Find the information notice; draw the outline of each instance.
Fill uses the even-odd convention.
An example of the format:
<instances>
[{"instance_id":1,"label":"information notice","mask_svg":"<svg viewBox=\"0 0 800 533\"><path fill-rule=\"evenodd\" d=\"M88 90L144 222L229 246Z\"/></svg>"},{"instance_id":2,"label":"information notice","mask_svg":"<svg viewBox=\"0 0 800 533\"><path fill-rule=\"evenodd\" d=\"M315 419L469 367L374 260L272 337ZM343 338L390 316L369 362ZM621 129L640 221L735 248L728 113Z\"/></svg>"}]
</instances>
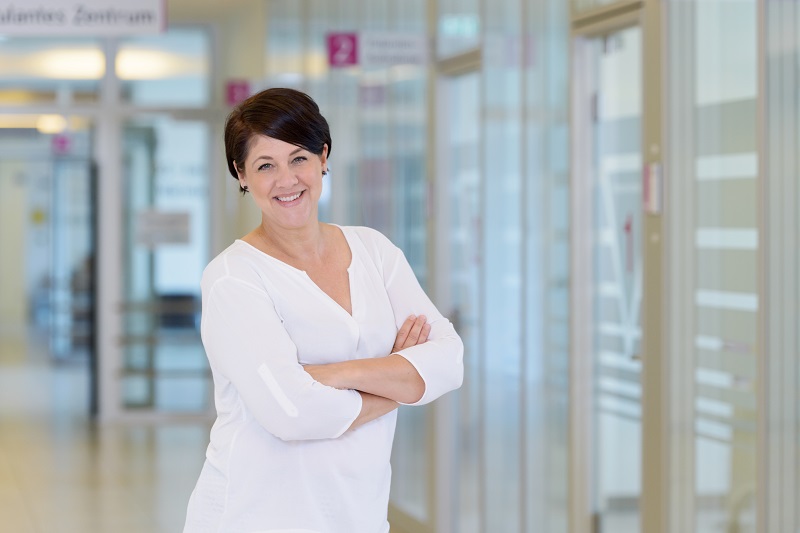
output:
<instances>
[{"instance_id":1,"label":"information notice","mask_svg":"<svg viewBox=\"0 0 800 533\"><path fill-rule=\"evenodd\" d=\"M158 33L164 31L166 23L165 10L165 0L138 0L134 2L127 0L81 0L67 3L63 0L44 0L29 2L19 1L11 2L0 0L0 35L33 36L61 36L65 35L114 36Z\"/></svg>"}]
</instances>

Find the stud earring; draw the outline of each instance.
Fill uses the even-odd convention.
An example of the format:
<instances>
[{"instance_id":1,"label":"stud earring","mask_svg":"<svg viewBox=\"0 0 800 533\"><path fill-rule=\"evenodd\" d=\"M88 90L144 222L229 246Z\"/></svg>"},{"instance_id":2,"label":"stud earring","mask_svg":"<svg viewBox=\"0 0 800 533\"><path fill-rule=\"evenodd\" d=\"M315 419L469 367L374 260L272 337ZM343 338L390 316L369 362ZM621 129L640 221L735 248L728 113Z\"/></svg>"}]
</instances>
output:
<instances>
[{"instance_id":1,"label":"stud earring","mask_svg":"<svg viewBox=\"0 0 800 533\"><path fill-rule=\"evenodd\" d=\"M322 175L323 177L328 175L329 171L326 169L325 168L322 172Z\"/></svg>"},{"instance_id":2,"label":"stud earring","mask_svg":"<svg viewBox=\"0 0 800 533\"><path fill-rule=\"evenodd\" d=\"M243 191L245 192L249 192L249 190L248 185L247 187L246 185L242 187Z\"/></svg>"}]
</instances>

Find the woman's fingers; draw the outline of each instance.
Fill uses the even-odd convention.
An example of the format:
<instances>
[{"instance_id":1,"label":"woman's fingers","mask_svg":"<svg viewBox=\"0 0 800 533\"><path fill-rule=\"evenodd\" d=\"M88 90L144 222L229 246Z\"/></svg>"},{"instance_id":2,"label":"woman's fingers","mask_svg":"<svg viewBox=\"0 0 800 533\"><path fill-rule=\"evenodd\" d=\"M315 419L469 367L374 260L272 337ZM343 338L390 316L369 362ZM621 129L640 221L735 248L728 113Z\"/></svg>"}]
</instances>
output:
<instances>
[{"instance_id":1,"label":"woman's fingers","mask_svg":"<svg viewBox=\"0 0 800 533\"><path fill-rule=\"evenodd\" d=\"M394 346L392 351L396 351L411 347L426 342L428 338L431 329L430 324L427 324L427 318L423 315L418 316L411 315L405 321L398 332Z\"/></svg>"},{"instance_id":2,"label":"woman's fingers","mask_svg":"<svg viewBox=\"0 0 800 533\"><path fill-rule=\"evenodd\" d=\"M420 336L417 342L417 344L422 344L426 342L428 338L429 334L431 330L431 327L429 323L425 323L422 328Z\"/></svg>"},{"instance_id":3,"label":"woman's fingers","mask_svg":"<svg viewBox=\"0 0 800 533\"><path fill-rule=\"evenodd\" d=\"M393 349L395 351L405 348L405 344L409 334L415 322L417 317L411 314L405 321L399 330L397 334L395 343Z\"/></svg>"},{"instance_id":4,"label":"woman's fingers","mask_svg":"<svg viewBox=\"0 0 800 533\"><path fill-rule=\"evenodd\" d=\"M426 322L426 317L423 315L419 315L413 324L406 340L406 347L414 346L420 343L420 337L423 328Z\"/></svg>"}]
</instances>

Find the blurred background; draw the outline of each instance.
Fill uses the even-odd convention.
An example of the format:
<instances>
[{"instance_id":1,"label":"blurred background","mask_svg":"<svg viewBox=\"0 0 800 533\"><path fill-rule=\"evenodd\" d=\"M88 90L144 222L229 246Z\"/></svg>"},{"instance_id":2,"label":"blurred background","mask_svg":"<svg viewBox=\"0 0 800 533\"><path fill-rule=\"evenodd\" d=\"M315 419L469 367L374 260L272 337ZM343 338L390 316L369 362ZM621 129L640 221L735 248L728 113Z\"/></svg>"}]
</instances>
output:
<instances>
[{"instance_id":1,"label":"blurred background","mask_svg":"<svg viewBox=\"0 0 800 533\"><path fill-rule=\"evenodd\" d=\"M227 173L222 142L223 123L232 106L259 89L287 85L310 93L330 123L334 144L320 215L329 222L376 227L401 247L438 308L454 322L465 343L465 386L428 407L401 407L393 454L392 531L400 533L799 533L800 527L800 188L798 181L800 126L800 4L787 0L150 0L133 7L118 0L91 0L96 15L72 29L22 27L39 15L0 1L0 529L9 533L180 532L189 495L199 474L213 417L213 388L199 333L201 271L211 258L257 224L260 216ZM50 10L72 4L49 0Z\"/></svg>"}]
</instances>

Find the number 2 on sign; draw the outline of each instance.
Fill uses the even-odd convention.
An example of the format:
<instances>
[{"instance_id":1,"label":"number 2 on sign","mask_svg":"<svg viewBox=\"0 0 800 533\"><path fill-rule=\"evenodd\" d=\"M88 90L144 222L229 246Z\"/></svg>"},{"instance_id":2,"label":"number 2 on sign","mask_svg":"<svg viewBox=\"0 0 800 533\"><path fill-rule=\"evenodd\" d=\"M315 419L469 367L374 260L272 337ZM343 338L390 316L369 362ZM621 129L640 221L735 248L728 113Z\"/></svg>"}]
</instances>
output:
<instances>
[{"instance_id":1,"label":"number 2 on sign","mask_svg":"<svg viewBox=\"0 0 800 533\"><path fill-rule=\"evenodd\" d=\"M334 39L334 58L337 64L343 63L347 63L350 58L354 48L352 39L345 37Z\"/></svg>"}]
</instances>

